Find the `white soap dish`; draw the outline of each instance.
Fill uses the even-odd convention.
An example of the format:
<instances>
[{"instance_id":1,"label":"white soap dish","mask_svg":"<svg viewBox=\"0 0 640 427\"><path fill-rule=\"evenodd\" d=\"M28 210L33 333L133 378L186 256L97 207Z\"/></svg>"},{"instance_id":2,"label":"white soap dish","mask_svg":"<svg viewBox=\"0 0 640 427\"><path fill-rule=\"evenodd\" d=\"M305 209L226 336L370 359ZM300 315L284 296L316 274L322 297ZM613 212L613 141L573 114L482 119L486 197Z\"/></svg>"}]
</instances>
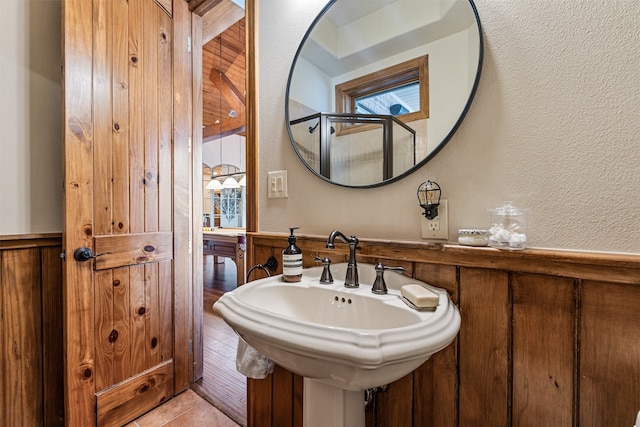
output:
<instances>
[{"instance_id":1,"label":"white soap dish","mask_svg":"<svg viewBox=\"0 0 640 427\"><path fill-rule=\"evenodd\" d=\"M420 307L416 305L406 298L406 297L402 296L401 298L404 303L405 303L411 308L418 311L423 312L432 312L436 311L438 305L434 306Z\"/></svg>"}]
</instances>

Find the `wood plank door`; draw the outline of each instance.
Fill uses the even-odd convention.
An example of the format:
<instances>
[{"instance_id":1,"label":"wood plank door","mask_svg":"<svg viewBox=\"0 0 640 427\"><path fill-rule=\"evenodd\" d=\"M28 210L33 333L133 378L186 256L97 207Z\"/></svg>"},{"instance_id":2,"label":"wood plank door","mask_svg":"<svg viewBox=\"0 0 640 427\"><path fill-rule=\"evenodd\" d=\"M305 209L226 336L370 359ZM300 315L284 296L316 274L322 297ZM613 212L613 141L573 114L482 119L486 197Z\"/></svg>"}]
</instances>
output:
<instances>
[{"instance_id":1,"label":"wood plank door","mask_svg":"<svg viewBox=\"0 0 640 427\"><path fill-rule=\"evenodd\" d=\"M158 0L65 0L63 6L64 74L65 224L64 238L65 414L66 424L73 426L120 426L166 400L188 383L188 347L190 328L183 320L190 319L189 281L185 279L185 243L189 238L188 183L181 188L175 187L188 180L188 118L182 110L190 88L183 78L189 68L183 66L187 46L175 48L174 33L184 42L189 16L184 1Z\"/></svg>"}]
</instances>

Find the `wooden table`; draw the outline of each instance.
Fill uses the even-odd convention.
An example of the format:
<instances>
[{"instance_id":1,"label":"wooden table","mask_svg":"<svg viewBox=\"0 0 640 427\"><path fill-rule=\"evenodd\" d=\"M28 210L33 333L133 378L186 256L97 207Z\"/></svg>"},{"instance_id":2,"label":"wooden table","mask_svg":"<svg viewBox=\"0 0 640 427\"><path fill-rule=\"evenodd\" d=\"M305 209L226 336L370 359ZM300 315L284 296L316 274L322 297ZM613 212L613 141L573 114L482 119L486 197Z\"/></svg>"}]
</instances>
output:
<instances>
[{"instance_id":1,"label":"wooden table","mask_svg":"<svg viewBox=\"0 0 640 427\"><path fill-rule=\"evenodd\" d=\"M244 283L246 274L245 261L246 242L245 229L231 228L225 228L223 229L216 229L212 231L203 231L203 254L229 258L233 260L236 265L237 273L237 284L240 285Z\"/></svg>"}]
</instances>

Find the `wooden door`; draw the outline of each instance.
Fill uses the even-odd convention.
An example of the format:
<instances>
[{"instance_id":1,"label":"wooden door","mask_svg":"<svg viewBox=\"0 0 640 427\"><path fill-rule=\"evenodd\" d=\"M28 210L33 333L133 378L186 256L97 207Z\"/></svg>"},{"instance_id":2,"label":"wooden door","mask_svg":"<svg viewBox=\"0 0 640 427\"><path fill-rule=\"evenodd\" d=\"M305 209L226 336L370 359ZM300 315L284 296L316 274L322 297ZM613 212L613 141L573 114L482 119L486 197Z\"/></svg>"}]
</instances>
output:
<instances>
[{"instance_id":1,"label":"wooden door","mask_svg":"<svg viewBox=\"0 0 640 427\"><path fill-rule=\"evenodd\" d=\"M188 200L189 157L188 153L189 99L187 39L189 15L184 2L167 0L65 0L63 7L64 44L65 232L64 306L65 320L65 418L68 426L122 425L166 400L189 384L189 352L191 308L188 266L189 215ZM85 259L90 252L75 253L80 248L87 248L96 258Z\"/></svg>"}]
</instances>

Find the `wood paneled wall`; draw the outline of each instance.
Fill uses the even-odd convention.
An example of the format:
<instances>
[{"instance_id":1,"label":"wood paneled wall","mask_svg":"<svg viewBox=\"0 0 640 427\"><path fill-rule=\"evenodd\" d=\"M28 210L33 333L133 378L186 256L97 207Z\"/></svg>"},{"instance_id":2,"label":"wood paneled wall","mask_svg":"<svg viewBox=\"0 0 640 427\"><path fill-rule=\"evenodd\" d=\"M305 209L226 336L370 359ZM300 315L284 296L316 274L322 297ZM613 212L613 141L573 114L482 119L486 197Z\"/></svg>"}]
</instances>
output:
<instances>
[{"instance_id":1,"label":"wood paneled wall","mask_svg":"<svg viewBox=\"0 0 640 427\"><path fill-rule=\"evenodd\" d=\"M374 404L367 409L367 425L371 427L434 426L632 426L640 405L640 256L540 250L531 249L515 252L426 243L360 240L358 263L381 261L388 265L403 265L409 276L446 289L460 309L462 320L461 330L456 340L411 374L389 385L386 391L378 393ZM302 426L302 379L282 369L277 369L267 380L249 380L249 426ZM286 247L286 236L257 233L248 236L248 266L264 262L271 254L279 258L281 250ZM313 266L315 255L329 256L334 263L346 260L346 245L337 246L333 252L324 248L326 237L300 236L297 243L303 250L305 267Z\"/></svg>"},{"instance_id":2,"label":"wood paneled wall","mask_svg":"<svg viewBox=\"0 0 640 427\"><path fill-rule=\"evenodd\" d=\"M62 280L61 235L0 236L0 331L0 385L0 426L64 426L63 412L64 408L63 393Z\"/></svg>"},{"instance_id":3,"label":"wood paneled wall","mask_svg":"<svg viewBox=\"0 0 640 427\"><path fill-rule=\"evenodd\" d=\"M390 265L403 265L411 276L448 290L461 312L463 325L456 341L411 374L391 384L385 392L378 393L374 405L367 412L367 426L542 426L574 426L633 425L640 401L640 256L529 250L521 252L500 252L492 249L366 240L361 242L358 263L382 261ZM0 425L63 425L62 326L61 236L57 235L34 235L26 236L0 236L0 326L2 333L0 340ZM251 426L302 426L302 378L279 368L267 380L249 381L249 422ZM279 256L286 243L286 235L253 234L249 236L248 266L265 262L270 255ZM324 237L300 236L306 268L315 264L314 255L328 256L335 262L346 261L346 247L338 246L333 252L324 248Z\"/></svg>"}]
</instances>

